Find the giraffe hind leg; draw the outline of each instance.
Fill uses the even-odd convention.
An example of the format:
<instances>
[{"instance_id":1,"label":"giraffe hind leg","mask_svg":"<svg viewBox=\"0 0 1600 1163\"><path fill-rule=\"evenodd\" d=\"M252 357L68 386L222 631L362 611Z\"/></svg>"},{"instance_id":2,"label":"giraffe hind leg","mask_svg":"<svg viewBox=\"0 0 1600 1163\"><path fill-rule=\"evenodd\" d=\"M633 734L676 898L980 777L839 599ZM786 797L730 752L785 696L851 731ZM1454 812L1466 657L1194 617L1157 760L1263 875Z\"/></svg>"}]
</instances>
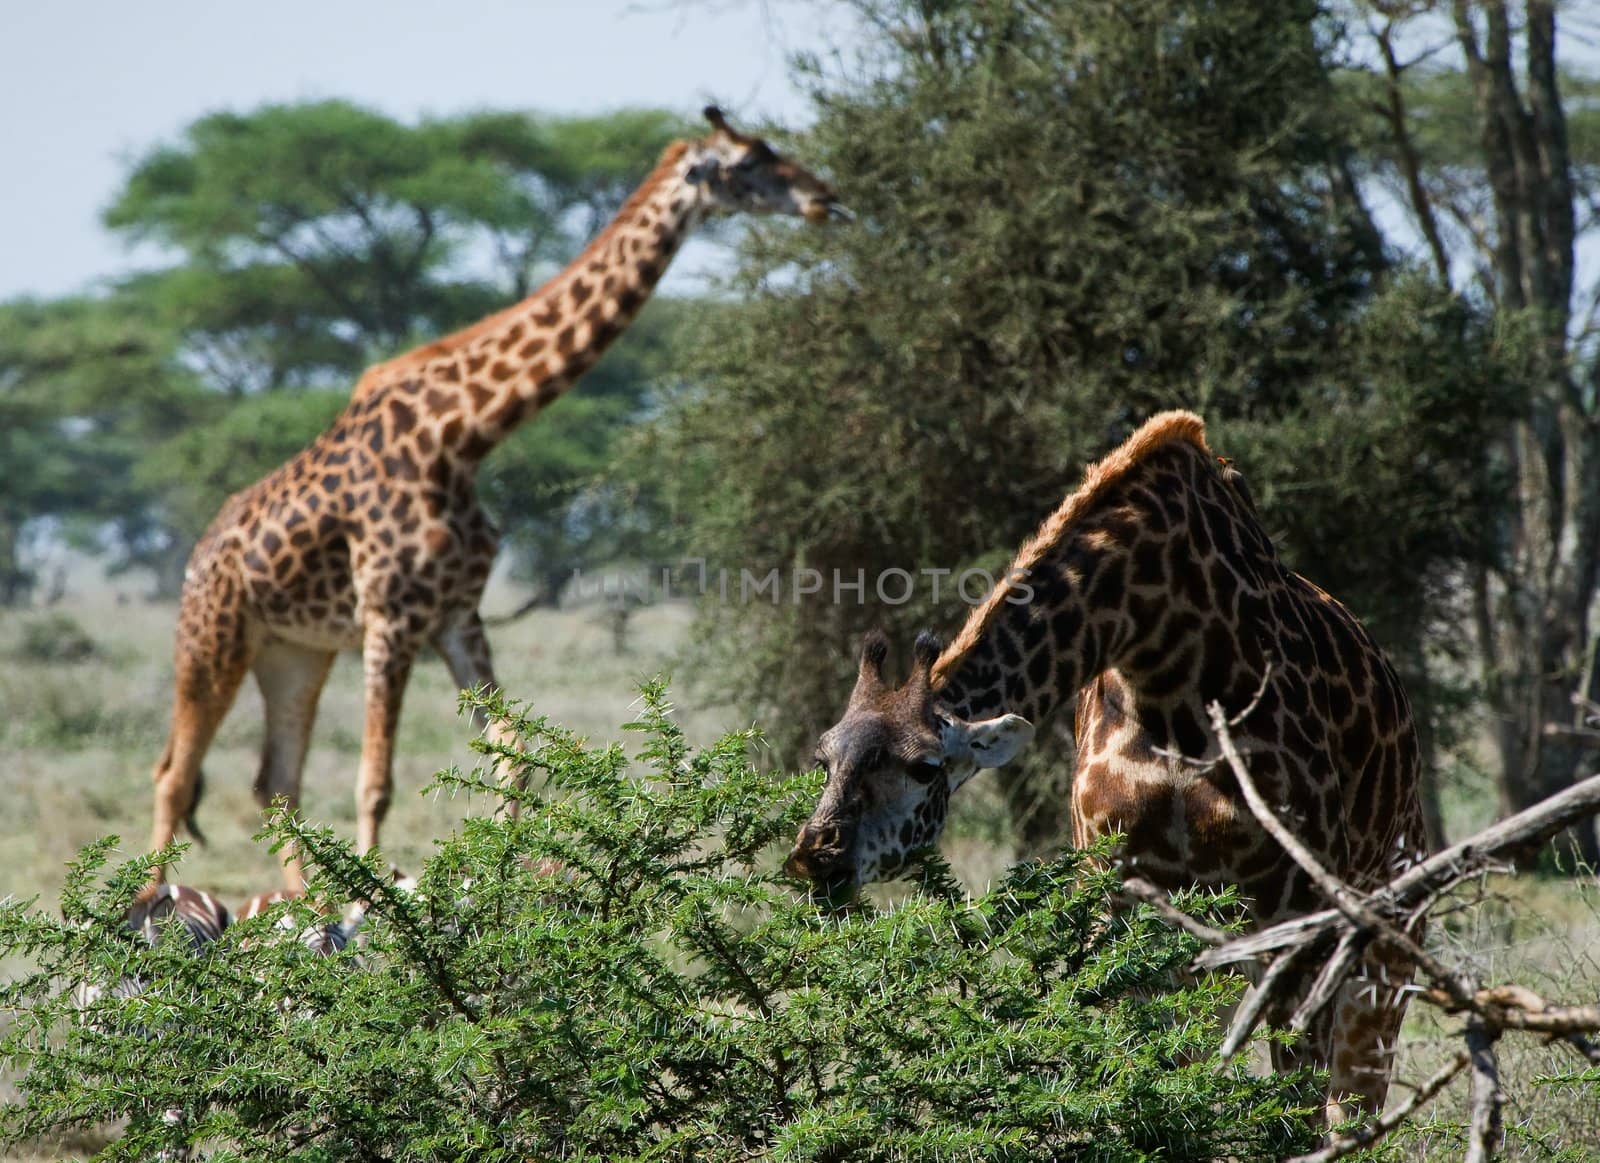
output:
<instances>
[{"instance_id":1,"label":"giraffe hind leg","mask_svg":"<svg viewBox=\"0 0 1600 1163\"><path fill-rule=\"evenodd\" d=\"M186 594L175 655L176 682L171 726L166 746L153 771L154 805L150 851L158 851L172 841L181 823L196 833L193 821L202 786L201 764L220 723L232 705L253 651L241 616L219 617L216 610L191 610L195 601ZM151 868L152 885L159 884L165 875L161 867Z\"/></svg>"},{"instance_id":2,"label":"giraffe hind leg","mask_svg":"<svg viewBox=\"0 0 1600 1163\"><path fill-rule=\"evenodd\" d=\"M337 653L278 641L266 642L255 656L252 668L264 703L265 727L261 759L253 789L256 800L265 811L279 797L286 800L291 811L298 810L302 772L320 694ZM296 894L303 888L303 867L298 851L291 846L282 853L287 890Z\"/></svg>"},{"instance_id":3,"label":"giraffe hind leg","mask_svg":"<svg viewBox=\"0 0 1600 1163\"><path fill-rule=\"evenodd\" d=\"M1371 1116L1381 1113L1386 1099L1412 977L1412 967L1402 959L1385 958L1379 951L1369 951L1335 1000L1332 1021L1328 1115L1331 1124L1354 1115Z\"/></svg>"}]
</instances>

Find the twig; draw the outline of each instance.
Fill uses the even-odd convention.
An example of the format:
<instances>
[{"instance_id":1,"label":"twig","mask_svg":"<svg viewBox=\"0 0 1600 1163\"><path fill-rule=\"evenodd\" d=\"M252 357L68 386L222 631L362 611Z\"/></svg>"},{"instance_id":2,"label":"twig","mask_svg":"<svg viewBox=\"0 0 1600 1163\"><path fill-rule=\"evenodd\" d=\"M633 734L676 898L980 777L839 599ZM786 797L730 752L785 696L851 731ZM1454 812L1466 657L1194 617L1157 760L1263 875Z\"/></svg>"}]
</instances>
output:
<instances>
[{"instance_id":1,"label":"twig","mask_svg":"<svg viewBox=\"0 0 1600 1163\"><path fill-rule=\"evenodd\" d=\"M1220 1060L1225 1063L1231 1060L1245 1044L1266 1010L1277 987L1285 980L1308 947L1302 946L1288 950L1273 960L1239 1005L1228 1032L1218 1052Z\"/></svg>"},{"instance_id":2,"label":"twig","mask_svg":"<svg viewBox=\"0 0 1600 1163\"><path fill-rule=\"evenodd\" d=\"M1151 905L1170 923L1212 946L1225 945L1232 936L1223 930L1207 925L1174 906L1165 892L1150 882L1140 878L1129 878L1122 883L1122 895L1135 901Z\"/></svg>"},{"instance_id":3,"label":"twig","mask_svg":"<svg viewBox=\"0 0 1600 1163\"><path fill-rule=\"evenodd\" d=\"M1376 1120L1349 1133L1334 1137L1316 1151L1288 1159L1284 1163L1327 1163L1379 1142L1400 1125L1416 1110L1430 1100L1469 1065L1470 1055L1462 1050L1448 1063L1431 1077L1409 1097Z\"/></svg>"}]
</instances>

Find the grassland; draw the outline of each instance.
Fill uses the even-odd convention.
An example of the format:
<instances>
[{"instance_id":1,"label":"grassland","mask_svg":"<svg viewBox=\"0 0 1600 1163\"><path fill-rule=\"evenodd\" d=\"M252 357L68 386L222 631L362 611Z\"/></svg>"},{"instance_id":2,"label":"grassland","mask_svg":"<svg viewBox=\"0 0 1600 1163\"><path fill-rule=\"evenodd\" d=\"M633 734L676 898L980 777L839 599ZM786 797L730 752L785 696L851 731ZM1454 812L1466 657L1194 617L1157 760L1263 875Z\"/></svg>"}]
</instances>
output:
<instances>
[{"instance_id":1,"label":"grassland","mask_svg":"<svg viewBox=\"0 0 1600 1163\"><path fill-rule=\"evenodd\" d=\"M66 864L85 843L107 834L120 835L126 854L142 852L150 817L150 770L164 742L171 687L172 605L151 603L81 570L68 596L48 612L0 612L0 894L38 898L42 908L54 907ZM672 671L692 611L669 604L637 611L631 618L625 650L619 652L604 610L538 611L490 632L505 689L540 712L598 740L614 739L631 715L639 680ZM1600 886L1594 878L1563 880L1505 877L1486 887L1490 899L1442 919L1429 938L1452 957L1469 960L1490 980L1523 982L1553 999L1590 1003L1600 996ZM398 748L395 801L384 830L385 856L402 867L415 867L463 816L488 806L418 794L440 767L471 764L470 726L456 715L455 691L442 662L428 658L418 668L410 685ZM251 841L260 817L250 791L261 736L260 700L248 683L207 759L208 789L200 817L211 843L186 855L177 879L214 891L230 904L278 884L272 855ZM1526 1038L1509 1043L1504 1054L1511 1158L1600 1159L1600 1104L1595 1093L1540 1082L1573 1069L1577 1060L1566 1048L1541 1046ZM353 789L360 744L361 702L359 659L341 657L325 691L304 781L304 811L353 836ZM1012 859L1002 840L998 800L980 779L962 794L944 848L960 876L979 889ZM1454 1022L1414 1005L1400 1050L1399 1079L1421 1080L1459 1045ZM1459 1158L1460 1140L1449 1124L1459 1123L1466 1101L1459 1088L1436 1103L1438 1126L1414 1134L1399 1147L1401 1158ZM88 654L74 661L40 661L26 649L47 618L69 620L83 630ZM705 742L741 722L729 708L697 705L692 684L675 686L680 718L693 742ZM33 1160L80 1157L99 1145L89 1140L0 1157ZM1457 795L1451 818L1462 824L1483 822L1488 807L1472 795ZM496 582L484 603L488 612L515 608L522 595L510 583Z\"/></svg>"}]
</instances>

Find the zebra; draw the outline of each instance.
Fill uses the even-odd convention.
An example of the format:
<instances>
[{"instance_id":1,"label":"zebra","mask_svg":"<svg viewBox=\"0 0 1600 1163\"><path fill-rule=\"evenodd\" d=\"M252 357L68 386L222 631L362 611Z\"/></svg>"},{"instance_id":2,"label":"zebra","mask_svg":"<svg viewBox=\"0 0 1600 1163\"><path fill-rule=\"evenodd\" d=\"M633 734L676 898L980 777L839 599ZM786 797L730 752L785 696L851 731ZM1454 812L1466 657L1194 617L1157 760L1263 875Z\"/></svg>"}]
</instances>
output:
<instances>
[{"instance_id":1,"label":"zebra","mask_svg":"<svg viewBox=\"0 0 1600 1163\"><path fill-rule=\"evenodd\" d=\"M185 885L163 884L131 905L123 916L126 933L143 940L151 948L175 937L187 942L191 955L200 956L219 939L232 922L229 910L211 894ZM97 982L79 982L72 992L78 1010L85 1011L105 997L122 1000L140 996L148 986L148 981L130 974L109 987ZM162 1149L155 1158L161 1163L180 1163L191 1158L190 1149L185 1147ZM162 1122L170 1127L181 1127L187 1120L186 1112L177 1106L163 1111ZM141 1037L159 1036L160 1030L141 1027L135 1031Z\"/></svg>"},{"instance_id":2,"label":"zebra","mask_svg":"<svg viewBox=\"0 0 1600 1163\"><path fill-rule=\"evenodd\" d=\"M231 925L231 916L226 906L205 891L182 885L163 884L152 893L136 901L124 914L126 932L142 938L152 949L170 934L179 932L189 944L191 953L199 955ZM147 987L143 979L129 976L108 987L99 983L81 982L74 988L74 999L81 1010L105 996L121 998L135 997Z\"/></svg>"},{"instance_id":3,"label":"zebra","mask_svg":"<svg viewBox=\"0 0 1600 1163\"><path fill-rule=\"evenodd\" d=\"M277 919L275 927L284 932L297 932L297 940L317 956L330 956L343 951L355 938L364 921L365 909L362 904L351 905L342 918L315 922L302 928L292 913L286 912ZM238 920L244 921L264 913L271 907L297 899L297 895L281 888L250 897L238 910Z\"/></svg>"}]
</instances>

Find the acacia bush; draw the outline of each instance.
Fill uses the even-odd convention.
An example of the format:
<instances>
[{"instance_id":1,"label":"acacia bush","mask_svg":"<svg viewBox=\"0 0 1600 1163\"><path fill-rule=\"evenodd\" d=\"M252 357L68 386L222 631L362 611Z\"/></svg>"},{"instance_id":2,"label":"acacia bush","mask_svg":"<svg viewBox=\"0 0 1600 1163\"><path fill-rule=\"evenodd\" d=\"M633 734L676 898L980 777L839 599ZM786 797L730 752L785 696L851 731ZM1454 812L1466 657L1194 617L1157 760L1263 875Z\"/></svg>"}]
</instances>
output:
<instances>
[{"instance_id":1,"label":"acacia bush","mask_svg":"<svg viewBox=\"0 0 1600 1163\"><path fill-rule=\"evenodd\" d=\"M788 837L815 793L815 773L777 782L748 764L748 731L694 751L671 719L663 688L646 687L633 759L621 745L594 746L496 699L469 700L515 726L523 746L493 751L487 770L442 773L439 790L488 792L494 765L518 765L535 778L521 820L474 818L438 847L408 894L327 832L279 816L269 834L301 844L316 869L307 902L288 906L296 924L281 928L273 914L234 926L197 956L176 940L149 948L125 935L121 915L144 876L144 859L106 873L109 840L86 851L69 876L60 918L12 901L0 907L0 938L32 966L0 991L11 1024L0 1051L22 1097L0 1113L0 1143L118 1122L126 1128L96 1158L137 1159L199 1145L213 1159L401 1160L570 1158L987 1159L1270 1158L1309 1145L1315 1079L1257 1075L1208 1060L1218 1012L1238 991L1227 977L1173 986L1196 946L1142 910L1109 910L1114 876L1093 852L1020 866L981 897L967 898L936 858L923 861L899 904L837 908L806 898L770 872L773 842ZM362 944L322 959L293 939L315 902L371 901ZM75 984L133 979L144 988L109 992L81 1012L70 997ZM1193 898L1186 907L1228 906L1226 898Z\"/></svg>"}]
</instances>

